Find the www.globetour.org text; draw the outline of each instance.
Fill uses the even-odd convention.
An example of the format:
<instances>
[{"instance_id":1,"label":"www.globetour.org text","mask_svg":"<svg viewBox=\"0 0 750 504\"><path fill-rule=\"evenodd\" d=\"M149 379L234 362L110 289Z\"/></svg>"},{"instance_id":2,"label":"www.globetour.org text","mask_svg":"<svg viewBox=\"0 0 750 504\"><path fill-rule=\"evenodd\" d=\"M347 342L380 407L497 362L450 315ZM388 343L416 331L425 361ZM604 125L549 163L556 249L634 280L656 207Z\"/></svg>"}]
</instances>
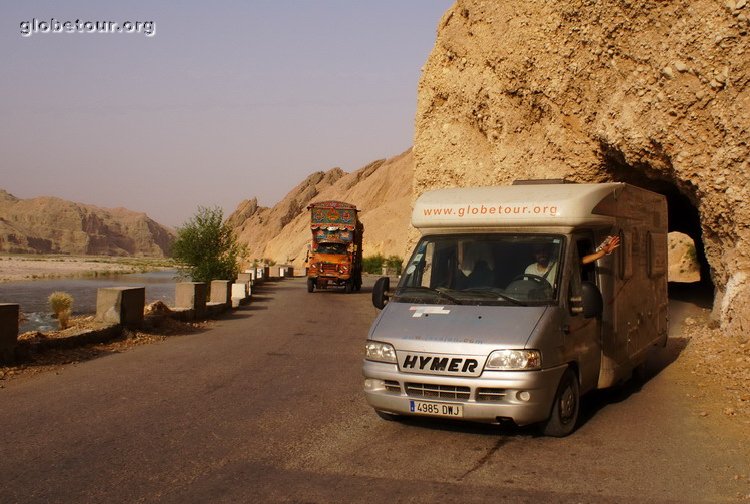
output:
<instances>
[{"instance_id":1,"label":"www.globetour.org text","mask_svg":"<svg viewBox=\"0 0 750 504\"><path fill-rule=\"evenodd\" d=\"M423 213L425 217L436 216L451 216L460 218L479 215L506 215L510 214L533 215L545 215L554 216L558 214L558 207L555 205L500 205L502 204L488 205L481 204L479 205L470 205L454 207L449 206L443 207L424 208Z\"/></svg>"}]
</instances>

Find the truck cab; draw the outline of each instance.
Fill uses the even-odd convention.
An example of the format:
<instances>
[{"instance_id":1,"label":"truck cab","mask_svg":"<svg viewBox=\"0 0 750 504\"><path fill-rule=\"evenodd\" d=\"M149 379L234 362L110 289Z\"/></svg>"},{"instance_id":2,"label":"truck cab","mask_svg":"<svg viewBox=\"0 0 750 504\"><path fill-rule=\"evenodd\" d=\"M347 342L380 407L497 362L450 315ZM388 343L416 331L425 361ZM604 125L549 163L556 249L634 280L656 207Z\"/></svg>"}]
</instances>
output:
<instances>
[{"instance_id":1,"label":"truck cab","mask_svg":"<svg viewBox=\"0 0 750 504\"><path fill-rule=\"evenodd\" d=\"M329 285L343 287L346 293L360 290L362 281L362 238L364 227L358 217L358 211L355 205L338 201L315 202L308 206L311 213L311 224L312 240L306 256L307 284L308 293L317 289L326 289Z\"/></svg>"},{"instance_id":2,"label":"truck cab","mask_svg":"<svg viewBox=\"0 0 750 504\"><path fill-rule=\"evenodd\" d=\"M595 389L608 387L627 379L635 367L643 363L651 346L667 342L666 248L666 202L662 196L625 184L528 184L501 187L446 189L425 193L416 202L411 221L422 233L398 284L392 290L388 278L379 279L373 290L373 303L382 310L369 331L363 368L365 399L381 416L391 419L403 415L422 415L491 423L540 424L545 435L566 436L576 428L581 394ZM597 262L583 264L583 259L608 235L620 236L621 246Z\"/></svg>"}]
</instances>

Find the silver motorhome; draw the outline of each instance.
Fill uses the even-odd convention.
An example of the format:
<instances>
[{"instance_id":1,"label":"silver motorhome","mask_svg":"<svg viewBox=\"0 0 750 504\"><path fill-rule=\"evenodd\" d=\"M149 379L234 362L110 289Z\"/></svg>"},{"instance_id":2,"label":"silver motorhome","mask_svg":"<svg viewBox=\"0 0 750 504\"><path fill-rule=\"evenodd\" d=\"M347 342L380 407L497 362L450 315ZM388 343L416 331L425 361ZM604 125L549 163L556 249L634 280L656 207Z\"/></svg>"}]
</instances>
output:
<instances>
[{"instance_id":1,"label":"silver motorhome","mask_svg":"<svg viewBox=\"0 0 750 504\"><path fill-rule=\"evenodd\" d=\"M664 196L627 184L530 183L499 187L441 189L424 193L415 204L411 223L422 233L397 286L392 290L388 278L380 278L373 289L373 304L382 310L369 331L363 368L365 395L368 403L384 418L392 419L402 415L423 415L492 423L511 421L519 425L541 423L544 434L563 437L574 430L578 417L580 396L588 391L609 387L626 380L644 362L651 346L666 344L668 317L667 282L667 208ZM621 245L609 255L584 265L581 260L608 236L619 236ZM546 275L534 275L534 254L549 254Z\"/></svg>"}]
</instances>

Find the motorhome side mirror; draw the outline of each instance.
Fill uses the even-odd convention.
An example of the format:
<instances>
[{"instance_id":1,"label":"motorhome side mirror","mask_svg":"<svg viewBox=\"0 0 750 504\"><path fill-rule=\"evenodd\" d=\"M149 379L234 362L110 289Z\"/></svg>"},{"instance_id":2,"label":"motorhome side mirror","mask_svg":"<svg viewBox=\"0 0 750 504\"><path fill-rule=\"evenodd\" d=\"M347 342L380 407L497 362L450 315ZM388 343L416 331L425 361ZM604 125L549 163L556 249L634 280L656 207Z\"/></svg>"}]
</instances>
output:
<instances>
[{"instance_id":1,"label":"motorhome side mirror","mask_svg":"<svg viewBox=\"0 0 750 504\"><path fill-rule=\"evenodd\" d=\"M600 316L603 310L603 298L601 293L597 286L593 283L588 281L582 281L582 288L583 314L585 318L594 318Z\"/></svg>"},{"instance_id":2,"label":"motorhome side mirror","mask_svg":"<svg viewBox=\"0 0 750 504\"><path fill-rule=\"evenodd\" d=\"M390 287L390 277L382 277L377 280L373 287L372 294L372 300L373 306L379 309L383 309L388 301L388 291Z\"/></svg>"}]
</instances>

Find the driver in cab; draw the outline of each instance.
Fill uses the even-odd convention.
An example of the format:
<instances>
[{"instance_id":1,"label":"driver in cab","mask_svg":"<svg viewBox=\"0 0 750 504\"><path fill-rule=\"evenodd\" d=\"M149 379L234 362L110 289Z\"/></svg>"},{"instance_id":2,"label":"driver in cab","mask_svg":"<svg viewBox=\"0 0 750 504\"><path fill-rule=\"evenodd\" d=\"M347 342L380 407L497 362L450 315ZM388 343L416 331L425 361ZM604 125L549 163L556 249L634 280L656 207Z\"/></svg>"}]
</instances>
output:
<instances>
[{"instance_id":1,"label":"driver in cab","mask_svg":"<svg viewBox=\"0 0 750 504\"><path fill-rule=\"evenodd\" d=\"M553 283L557 273L557 261L551 258L551 245L546 243L535 244L532 253L535 261L526 268L524 272L525 275L531 275L543 278L546 281L551 284Z\"/></svg>"},{"instance_id":2,"label":"driver in cab","mask_svg":"<svg viewBox=\"0 0 750 504\"><path fill-rule=\"evenodd\" d=\"M556 277L558 261L552 258L552 245L549 243L539 243L534 245L534 247L532 251L535 261L525 269L524 274L540 277L552 285ZM581 263L584 265L598 260L606 255L610 255L620 244L620 237L610 235L597 247L595 252L585 256L581 259Z\"/></svg>"}]
</instances>

